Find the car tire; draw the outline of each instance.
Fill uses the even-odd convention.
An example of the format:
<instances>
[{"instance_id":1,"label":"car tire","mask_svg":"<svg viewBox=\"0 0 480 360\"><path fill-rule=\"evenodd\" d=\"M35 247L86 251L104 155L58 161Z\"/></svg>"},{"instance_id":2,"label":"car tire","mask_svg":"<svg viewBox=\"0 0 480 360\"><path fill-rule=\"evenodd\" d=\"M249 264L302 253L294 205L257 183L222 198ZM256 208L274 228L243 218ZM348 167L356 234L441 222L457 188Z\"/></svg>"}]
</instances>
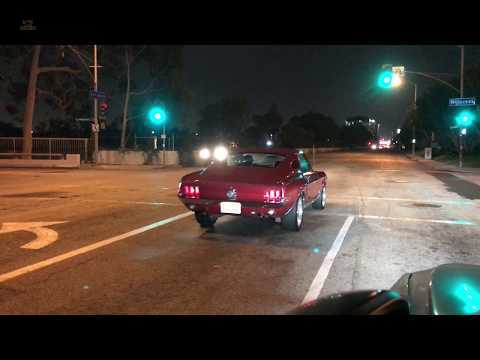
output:
<instances>
[{"instance_id":1,"label":"car tire","mask_svg":"<svg viewBox=\"0 0 480 360\"><path fill-rule=\"evenodd\" d=\"M207 214L208 213L195 212L195 218L202 228L212 228L214 225L217 219L217 218Z\"/></svg>"},{"instance_id":2,"label":"car tire","mask_svg":"<svg viewBox=\"0 0 480 360\"><path fill-rule=\"evenodd\" d=\"M318 198L312 203L312 206L313 208L323 210L326 206L327 195L326 190L326 186L323 186Z\"/></svg>"},{"instance_id":3,"label":"car tire","mask_svg":"<svg viewBox=\"0 0 480 360\"><path fill-rule=\"evenodd\" d=\"M286 230L293 231L299 231L302 227L303 223L304 201L302 196L299 196L295 204L287 214L282 217L282 225Z\"/></svg>"}]
</instances>

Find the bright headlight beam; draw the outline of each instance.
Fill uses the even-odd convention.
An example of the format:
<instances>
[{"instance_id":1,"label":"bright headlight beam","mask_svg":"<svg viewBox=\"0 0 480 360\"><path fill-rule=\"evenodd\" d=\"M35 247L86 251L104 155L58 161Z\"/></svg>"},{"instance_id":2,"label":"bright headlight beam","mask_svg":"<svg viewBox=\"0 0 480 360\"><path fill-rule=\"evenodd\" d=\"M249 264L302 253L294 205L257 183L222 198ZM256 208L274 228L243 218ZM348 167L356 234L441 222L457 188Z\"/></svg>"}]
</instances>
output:
<instances>
[{"instance_id":1,"label":"bright headlight beam","mask_svg":"<svg viewBox=\"0 0 480 360\"><path fill-rule=\"evenodd\" d=\"M217 146L219 147L216 147L213 154L216 160L220 161L224 161L227 157L228 155L228 151L225 147L221 146Z\"/></svg>"},{"instance_id":2,"label":"bright headlight beam","mask_svg":"<svg viewBox=\"0 0 480 360\"><path fill-rule=\"evenodd\" d=\"M204 148L200 150L199 153L200 158L205 160L210 158L211 154L210 155L210 150L208 148Z\"/></svg>"}]
</instances>

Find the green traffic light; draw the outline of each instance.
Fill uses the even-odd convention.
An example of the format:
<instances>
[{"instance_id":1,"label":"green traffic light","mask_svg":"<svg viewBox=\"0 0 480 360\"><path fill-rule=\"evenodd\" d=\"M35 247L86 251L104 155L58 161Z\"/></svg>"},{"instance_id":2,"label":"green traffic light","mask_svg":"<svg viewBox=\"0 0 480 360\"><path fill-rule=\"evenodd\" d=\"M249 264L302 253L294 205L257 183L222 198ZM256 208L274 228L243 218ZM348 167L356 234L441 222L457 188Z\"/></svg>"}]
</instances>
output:
<instances>
[{"instance_id":1,"label":"green traffic light","mask_svg":"<svg viewBox=\"0 0 480 360\"><path fill-rule=\"evenodd\" d=\"M377 81L377 85L381 88L386 89L388 89L392 87L393 77L393 72L391 71L383 71L379 76Z\"/></svg>"},{"instance_id":2,"label":"green traffic light","mask_svg":"<svg viewBox=\"0 0 480 360\"><path fill-rule=\"evenodd\" d=\"M152 124L156 125L160 125L165 123L167 120L168 115L167 114L165 110L161 107L153 107L149 110L148 117L148 118Z\"/></svg>"},{"instance_id":3,"label":"green traffic light","mask_svg":"<svg viewBox=\"0 0 480 360\"><path fill-rule=\"evenodd\" d=\"M473 113L469 111L466 110L461 112L455 117L456 124L461 127L470 127L473 123L475 119L475 117Z\"/></svg>"}]
</instances>

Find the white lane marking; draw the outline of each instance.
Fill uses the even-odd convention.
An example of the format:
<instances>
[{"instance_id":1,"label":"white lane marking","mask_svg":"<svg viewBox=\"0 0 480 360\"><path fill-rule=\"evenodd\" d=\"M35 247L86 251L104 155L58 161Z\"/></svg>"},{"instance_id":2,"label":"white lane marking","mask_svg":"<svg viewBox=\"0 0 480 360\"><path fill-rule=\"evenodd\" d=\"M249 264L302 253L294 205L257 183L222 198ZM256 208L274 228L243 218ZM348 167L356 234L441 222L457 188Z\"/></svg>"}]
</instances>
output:
<instances>
[{"instance_id":1,"label":"white lane marking","mask_svg":"<svg viewBox=\"0 0 480 360\"><path fill-rule=\"evenodd\" d=\"M438 223L443 224L460 225L475 226L479 226L479 224L470 221L464 220L440 220L436 219L406 218L386 217L382 216L370 215L357 215L346 213L335 213L329 212L331 213L326 213L314 215L315 216L340 216L338 217L355 216L361 218L368 219L387 220L396 221L417 222Z\"/></svg>"},{"instance_id":2,"label":"white lane marking","mask_svg":"<svg viewBox=\"0 0 480 360\"><path fill-rule=\"evenodd\" d=\"M0 275L0 283L4 282L25 274L44 268L63 261L92 251L125 239L148 231L156 228L192 215L193 215L193 212L187 212L142 227L123 234L94 243L77 249L54 257L49 259L8 272Z\"/></svg>"},{"instance_id":3,"label":"white lane marking","mask_svg":"<svg viewBox=\"0 0 480 360\"><path fill-rule=\"evenodd\" d=\"M20 247L24 249L37 250L47 246L54 242L58 239L58 233L51 229L46 228L52 225L65 223L68 221L56 221L54 222L29 222L7 223L2 223L0 227L0 234L4 233L8 233L18 231L27 231L35 234L37 238Z\"/></svg>"},{"instance_id":4,"label":"white lane marking","mask_svg":"<svg viewBox=\"0 0 480 360\"><path fill-rule=\"evenodd\" d=\"M405 217L399 218L382 216L370 215L357 215L359 218L372 219L401 221L412 222L417 222L438 223L442 224L463 225L477 225L474 223L469 221L463 220L443 220L431 219L409 218Z\"/></svg>"},{"instance_id":5,"label":"white lane marking","mask_svg":"<svg viewBox=\"0 0 480 360\"><path fill-rule=\"evenodd\" d=\"M324 259L302 303L303 304L317 299L324 285L324 283L333 264L334 260L353 221L356 216L350 215L346 219L344 224L339 232L330 249Z\"/></svg>"},{"instance_id":6,"label":"white lane marking","mask_svg":"<svg viewBox=\"0 0 480 360\"><path fill-rule=\"evenodd\" d=\"M421 202L426 203L440 203L458 205L474 205L476 202L465 200L441 200L425 199L401 198L376 197L360 196L334 196L330 195L329 199L350 199L369 200L392 201L409 202L413 202L417 203Z\"/></svg>"},{"instance_id":7,"label":"white lane marking","mask_svg":"<svg viewBox=\"0 0 480 360\"><path fill-rule=\"evenodd\" d=\"M56 197L21 197L22 200L26 199L33 200L64 200L66 199L75 201L90 202L113 203L129 204L140 205L165 206L184 206L180 203L176 204L171 203L157 202L149 202L135 201L113 200L91 199L83 199L75 197L68 197L64 198Z\"/></svg>"}]
</instances>

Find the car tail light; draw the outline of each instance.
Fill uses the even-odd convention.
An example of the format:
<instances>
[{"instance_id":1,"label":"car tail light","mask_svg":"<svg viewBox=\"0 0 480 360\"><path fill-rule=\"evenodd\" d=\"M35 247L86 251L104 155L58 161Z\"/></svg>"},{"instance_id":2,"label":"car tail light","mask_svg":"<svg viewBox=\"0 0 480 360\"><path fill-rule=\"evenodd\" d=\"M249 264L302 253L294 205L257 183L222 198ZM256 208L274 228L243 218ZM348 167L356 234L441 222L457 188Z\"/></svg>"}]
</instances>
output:
<instances>
[{"instance_id":1,"label":"car tail light","mask_svg":"<svg viewBox=\"0 0 480 360\"><path fill-rule=\"evenodd\" d=\"M265 191L264 198L264 202L269 203L275 203L273 204L283 203L285 196L285 191L282 187L281 189L275 188L277 189L270 189Z\"/></svg>"},{"instance_id":2,"label":"car tail light","mask_svg":"<svg viewBox=\"0 0 480 360\"><path fill-rule=\"evenodd\" d=\"M199 199L200 197L200 193L199 186L197 185L182 185L180 188L179 196L182 196L186 198L195 199Z\"/></svg>"}]
</instances>

